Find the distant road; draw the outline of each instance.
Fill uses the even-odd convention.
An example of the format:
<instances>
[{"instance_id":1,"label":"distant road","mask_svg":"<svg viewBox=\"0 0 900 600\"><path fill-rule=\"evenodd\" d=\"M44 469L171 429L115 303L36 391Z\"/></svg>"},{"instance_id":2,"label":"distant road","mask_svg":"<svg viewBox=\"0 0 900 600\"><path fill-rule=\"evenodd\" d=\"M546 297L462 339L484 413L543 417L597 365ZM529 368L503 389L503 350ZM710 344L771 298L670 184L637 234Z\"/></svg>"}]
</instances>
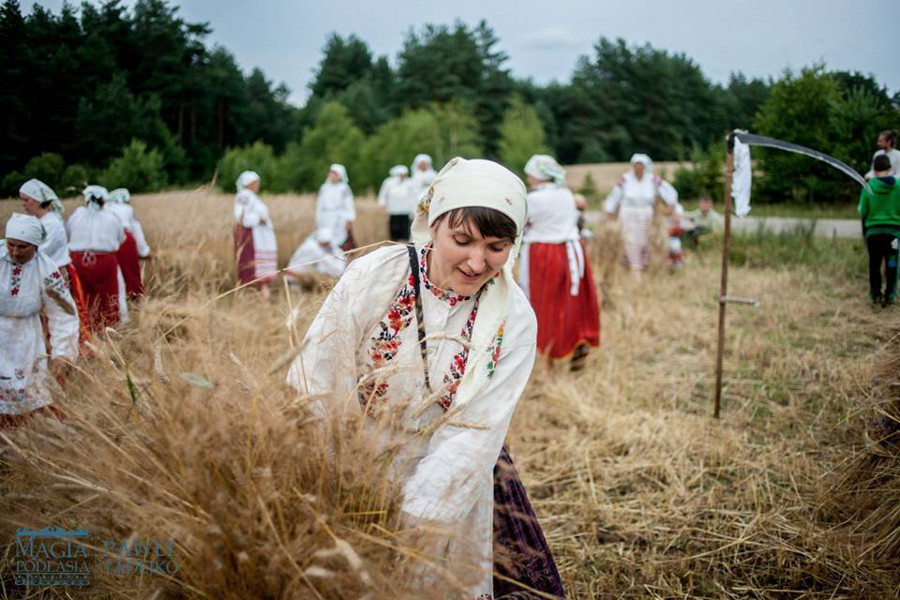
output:
<instances>
[{"instance_id":1,"label":"distant road","mask_svg":"<svg viewBox=\"0 0 900 600\"><path fill-rule=\"evenodd\" d=\"M732 218L732 226L735 231L754 232L761 226L770 231L775 232L792 231L802 227L807 227L814 219L775 217L748 217L742 218ZM821 219L815 221L815 235L827 237L854 238L861 236L861 228L859 220L845 219ZM603 218L602 211L589 211L586 218L590 222L597 222Z\"/></svg>"}]
</instances>

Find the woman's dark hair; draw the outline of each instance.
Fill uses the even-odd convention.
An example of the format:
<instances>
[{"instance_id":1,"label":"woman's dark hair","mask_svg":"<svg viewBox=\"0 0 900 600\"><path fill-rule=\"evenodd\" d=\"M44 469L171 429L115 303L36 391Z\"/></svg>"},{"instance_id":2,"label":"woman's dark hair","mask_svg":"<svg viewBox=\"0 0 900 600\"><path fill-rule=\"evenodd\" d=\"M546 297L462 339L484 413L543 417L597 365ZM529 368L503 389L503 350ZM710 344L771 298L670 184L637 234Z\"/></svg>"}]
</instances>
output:
<instances>
[{"instance_id":1,"label":"woman's dark hair","mask_svg":"<svg viewBox=\"0 0 900 600\"><path fill-rule=\"evenodd\" d=\"M883 130L879 135L884 137L892 146L896 146L896 138L897 132L894 130Z\"/></svg>"},{"instance_id":2,"label":"woman's dark hair","mask_svg":"<svg viewBox=\"0 0 900 600\"><path fill-rule=\"evenodd\" d=\"M886 154L879 154L873 161L873 171L879 172L890 171L892 167L890 159Z\"/></svg>"},{"instance_id":3,"label":"woman's dark hair","mask_svg":"<svg viewBox=\"0 0 900 600\"><path fill-rule=\"evenodd\" d=\"M52 200L46 200L48 201L41 202L39 206L40 206L41 209L46 209L50 208L53 202Z\"/></svg>"},{"instance_id":4,"label":"woman's dark hair","mask_svg":"<svg viewBox=\"0 0 900 600\"><path fill-rule=\"evenodd\" d=\"M492 237L508 239L514 242L517 234L517 228L515 222L508 216L496 210L484 207L464 207L449 211L437 217L432 226L437 227L446 217L450 227L454 228L467 223L474 225L483 237Z\"/></svg>"}]
</instances>

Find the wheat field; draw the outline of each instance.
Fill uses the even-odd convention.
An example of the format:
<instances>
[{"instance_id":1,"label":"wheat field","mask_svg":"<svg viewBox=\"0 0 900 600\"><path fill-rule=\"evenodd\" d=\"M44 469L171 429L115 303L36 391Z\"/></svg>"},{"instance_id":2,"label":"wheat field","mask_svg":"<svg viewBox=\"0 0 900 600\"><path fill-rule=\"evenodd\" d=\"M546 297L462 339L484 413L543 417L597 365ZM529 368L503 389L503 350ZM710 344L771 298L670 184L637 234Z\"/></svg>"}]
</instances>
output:
<instances>
[{"instance_id":1,"label":"wheat field","mask_svg":"<svg viewBox=\"0 0 900 600\"><path fill-rule=\"evenodd\" d=\"M602 346L578 375L539 362L516 414L507 440L572 598L891 598L900 590L900 491L897 452L873 439L871 424L897 399L898 314L873 310L865 303L865 259L860 242L758 237L736 242L730 293L760 300L760 308L729 305L723 418L711 419L720 259L716 239L688 255L684 269L671 273L662 263L663 230L657 232L655 263L645 278L636 281L623 269L615 224L602 224L589 247L602 303ZM63 423L40 419L21 431L2 433L2 539L6 544L18 526L58 523L125 538L145 536L177 540L182 563L177 577L95 577L92 591L101 598L417 598L422 569L430 569L429 598L459 597L461 584L428 556L429 532L399 529L396 519L397 491L382 483L383 461L366 458L363 439L352 423L337 423L343 442L329 447L299 400L283 386L285 363L328 290L291 294L279 283L269 304L253 290L236 290L231 237L233 196L200 190L136 196L132 202L155 256L144 265L147 294L127 326L97 341L97 358L78 365L59 401L69 416ZM314 198L309 195L265 196L278 237L280 267L313 227ZM356 236L361 245L379 242L388 226L371 198L358 199ZM0 597L21 597L12 581L12 543L0 563ZM62 588L36 588L30 597L66 597ZM2 221L19 203L0 204Z\"/></svg>"}]
</instances>

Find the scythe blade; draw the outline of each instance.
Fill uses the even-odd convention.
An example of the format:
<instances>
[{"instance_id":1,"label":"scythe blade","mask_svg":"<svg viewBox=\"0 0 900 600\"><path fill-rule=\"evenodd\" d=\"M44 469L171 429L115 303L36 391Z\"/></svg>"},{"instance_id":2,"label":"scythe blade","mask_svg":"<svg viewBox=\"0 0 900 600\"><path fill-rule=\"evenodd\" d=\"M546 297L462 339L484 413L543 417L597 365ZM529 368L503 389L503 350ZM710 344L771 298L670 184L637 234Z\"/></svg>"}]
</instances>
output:
<instances>
[{"instance_id":1,"label":"scythe blade","mask_svg":"<svg viewBox=\"0 0 900 600\"><path fill-rule=\"evenodd\" d=\"M733 134L743 143L750 145L774 148L807 156L826 163L846 174L868 191L871 192L868 182L857 172L847 164L831 156L806 147L761 135L747 133L736 129Z\"/></svg>"}]
</instances>

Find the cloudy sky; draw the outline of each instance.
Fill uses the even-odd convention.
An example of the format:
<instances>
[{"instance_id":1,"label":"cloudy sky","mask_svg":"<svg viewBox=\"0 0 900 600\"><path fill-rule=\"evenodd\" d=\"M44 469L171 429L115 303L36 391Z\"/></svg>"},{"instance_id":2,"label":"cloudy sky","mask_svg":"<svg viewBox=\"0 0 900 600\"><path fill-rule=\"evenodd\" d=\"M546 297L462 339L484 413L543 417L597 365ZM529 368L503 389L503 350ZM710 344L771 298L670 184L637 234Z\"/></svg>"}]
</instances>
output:
<instances>
[{"instance_id":1,"label":"cloudy sky","mask_svg":"<svg viewBox=\"0 0 900 600\"><path fill-rule=\"evenodd\" d=\"M213 29L209 41L227 46L246 70L259 65L271 79L288 84L293 102L301 104L329 33L355 34L365 40L377 55L386 55L393 61L408 30L426 23L452 23L456 18L473 25L484 17L499 36L501 48L511 56L508 65L517 77L531 77L539 83L568 80L578 56L591 53L593 43L602 35L688 54L713 81L726 81L733 70L757 77L776 76L786 68L796 68L823 61L831 68L872 73L893 92L900 90L900 64L897 41L898 0L716 0L648 0L630 3L605 0L454 0L450 1L414 0L345 1L341 0L184 0L176 3L186 21L208 22ZM45 0L38 3L57 12L62 0ZM35 2L23 1L23 11Z\"/></svg>"}]
</instances>

